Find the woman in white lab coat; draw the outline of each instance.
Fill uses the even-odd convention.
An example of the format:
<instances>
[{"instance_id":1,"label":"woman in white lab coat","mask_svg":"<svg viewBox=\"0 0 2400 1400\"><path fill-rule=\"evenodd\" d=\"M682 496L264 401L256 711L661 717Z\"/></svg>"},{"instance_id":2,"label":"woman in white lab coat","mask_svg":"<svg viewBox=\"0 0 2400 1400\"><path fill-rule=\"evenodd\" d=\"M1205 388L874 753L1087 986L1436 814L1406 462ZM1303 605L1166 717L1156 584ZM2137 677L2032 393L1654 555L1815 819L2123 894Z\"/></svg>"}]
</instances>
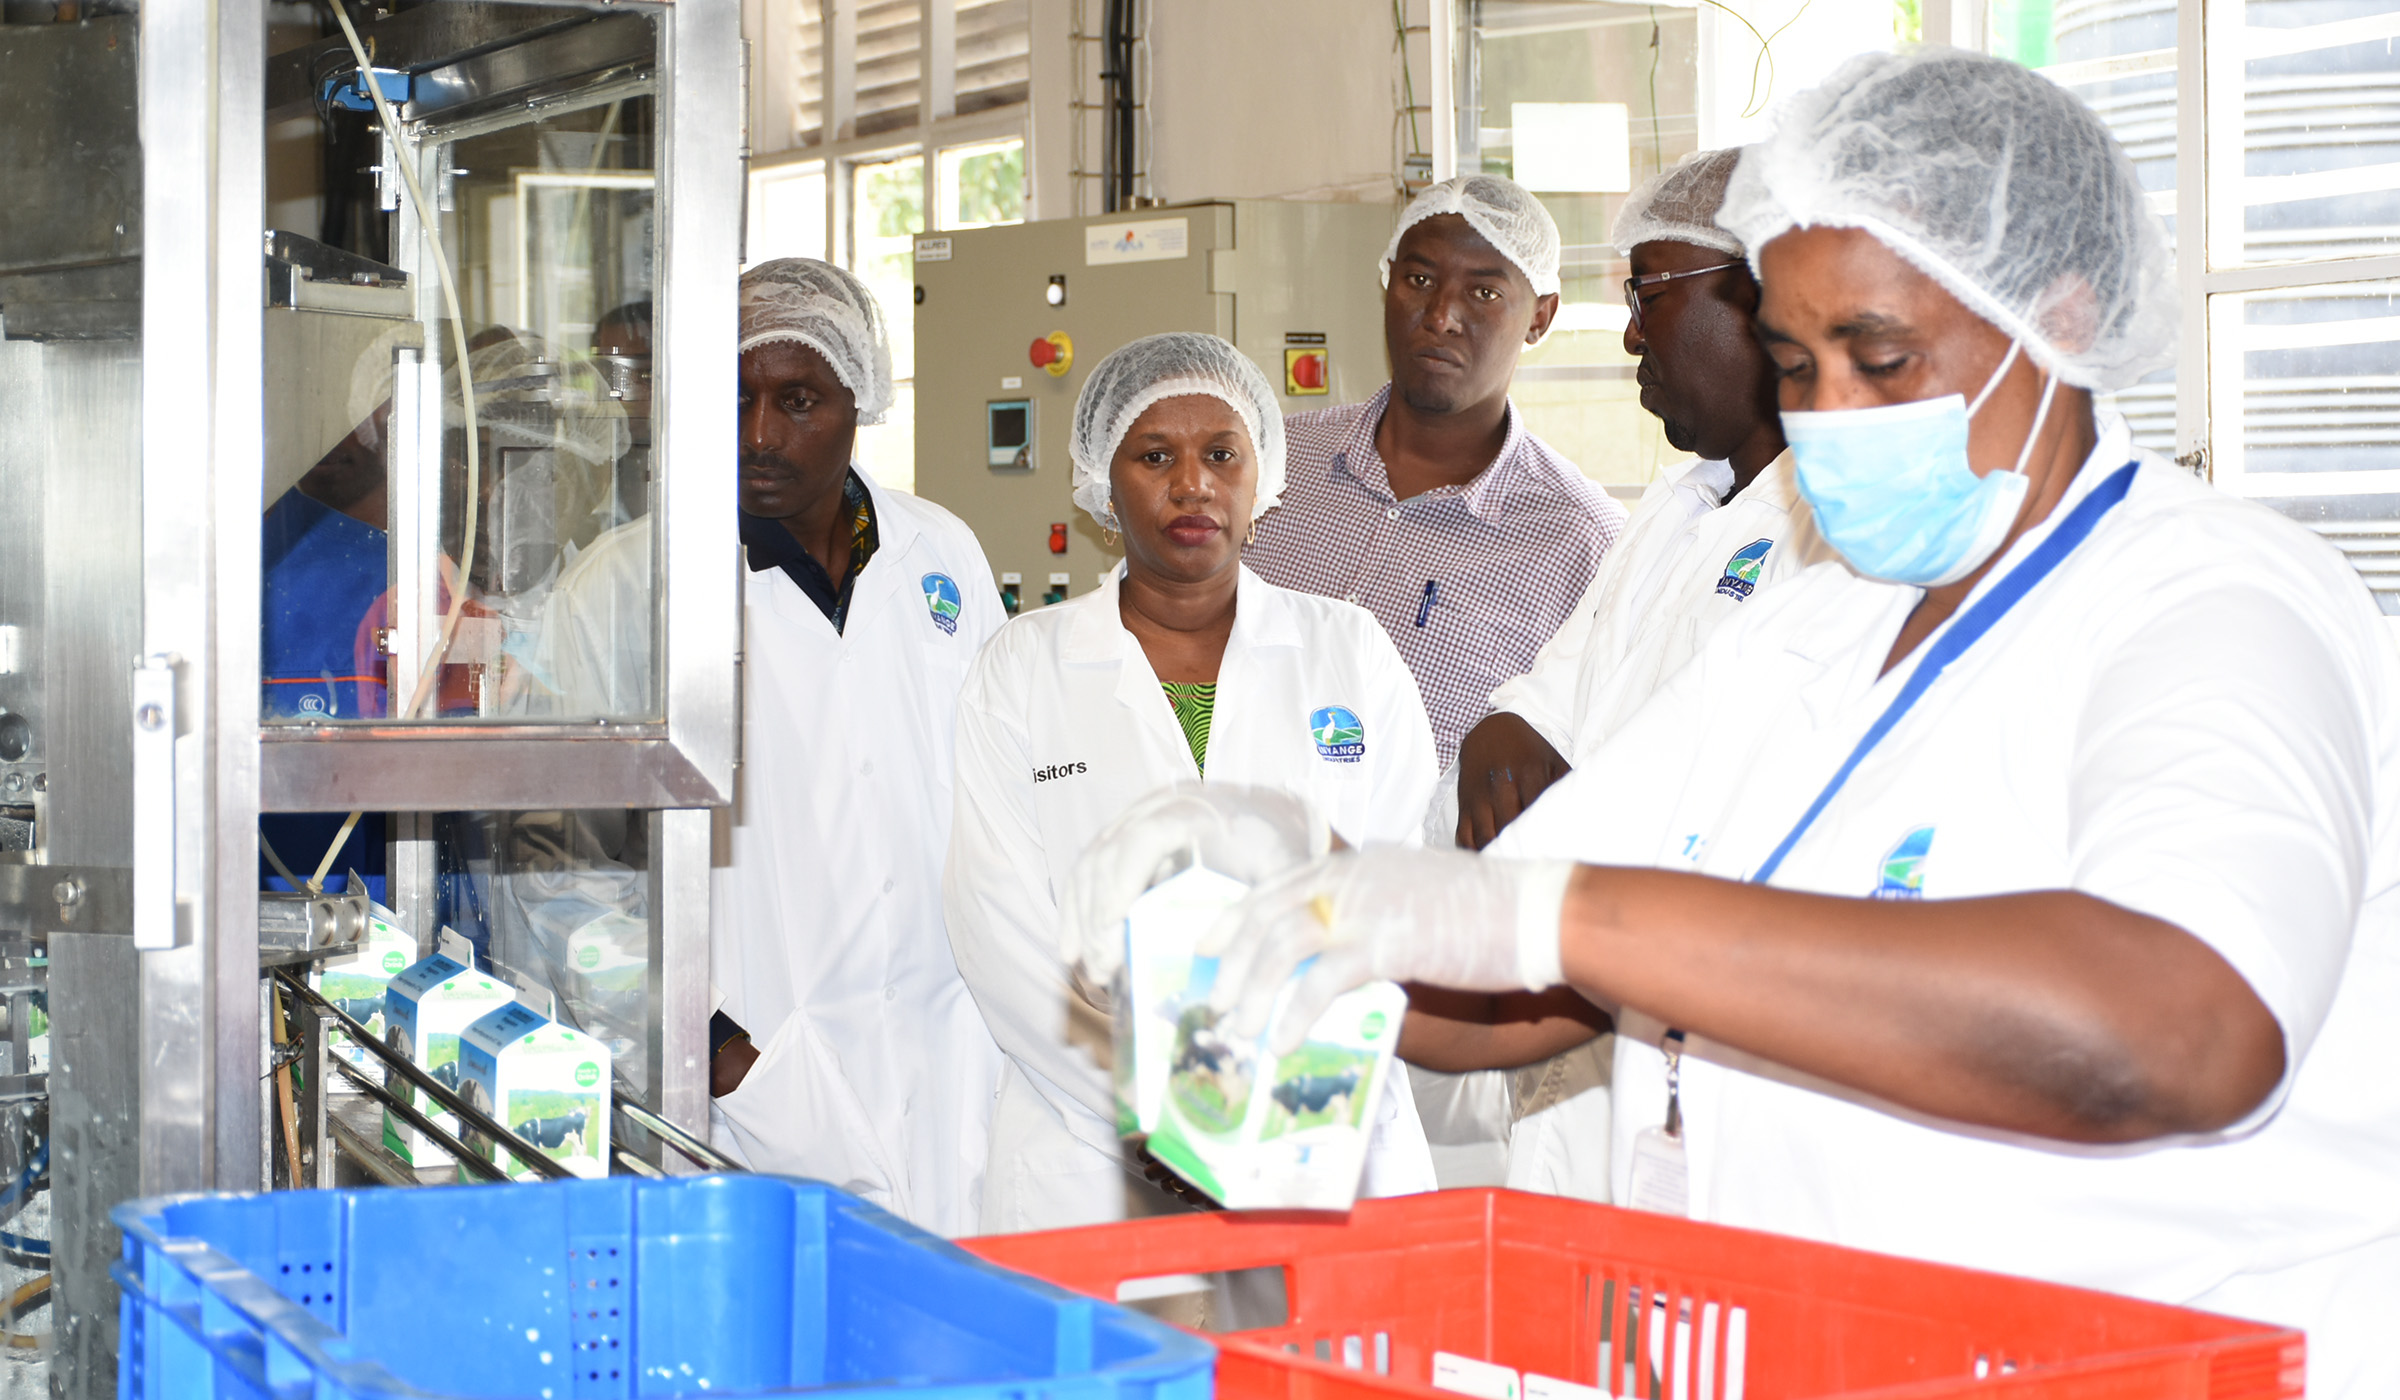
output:
<instances>
[{"instance_id":1,"label":"woman in white lab coat","mask_svg":"<svg viewBox=\"0 0 2400 1400\"><path fill-rule=\"evenodd\" d=\"M1778 133L1743 156L1719 218L1754 252L1788 440L1819 529L1852 567L1819 564L1725 625L1597 755L1541 798L1483 854L1353 852L1308 862L1251 895L1219 976L1238 1032L1302 958L1317 957L1281 1035L1348 982L1386 976L1490 992L1568 984L1617 1015L1613 1188L1620 1203L2306 1327L2309 1395L2333 1400L2400 1395L2400 1015L2400 656L2366 589L2326 541L2143 450L2093 399L2169 362L2175 337L2171 259L2133 168L2098 117L2065 90L2009 62L1930 47L1857 59L1783 109ZM1144 855L1177 835L1129 815L1124 853L1090 866L1120 908Z\"/></svg>"},{"instance_id":2,"label":"woman in white lab coat","mask_svg":"<svg viewBox=\"0 0 2400 1400\"><path fill-rule=\"evenodd\" d=\"M1411 842L1436 778L1435 752L1423 706L1405 664L1371 615L1354 605L1270 586L1240 564L1240 545L1283 482L1282 424L1272 389L1256 365L1216 336L1176 332L1135 341L1097 365L1078 398L1073 437L1077 503L1126 540L1126 564L1094 593L1012 620L983 648L959 702L955 817L944 885L946 915L959 969L1008 1061L995 1110L982 1222L991 1233L1094 1223L1169 1207L1115 1132L1107 1014L1071 983L1060 948L1056 894L1090 839L1139 797L1180 782L1249 784L1303 797L1349 842ZM1365 1182L1372 1195L1431 1188L1431 1162L1406 1093L1388 1095Z\"/></svg>"}]
</instances>

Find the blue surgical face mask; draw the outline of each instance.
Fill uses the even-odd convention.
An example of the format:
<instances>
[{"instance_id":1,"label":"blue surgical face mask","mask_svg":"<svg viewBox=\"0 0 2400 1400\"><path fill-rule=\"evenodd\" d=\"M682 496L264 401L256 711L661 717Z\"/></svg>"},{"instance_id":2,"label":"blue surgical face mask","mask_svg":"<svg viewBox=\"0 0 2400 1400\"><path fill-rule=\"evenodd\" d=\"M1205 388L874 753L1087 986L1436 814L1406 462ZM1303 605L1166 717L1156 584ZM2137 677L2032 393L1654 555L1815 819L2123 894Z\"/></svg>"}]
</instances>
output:
<instances>
[{"instance_id":1,"label":"blue surgical face mask","mask_svg":"<svg viewBox=\"0 0 2400 1400\"><path fill-rule=\"evenodd\" d=\"M1780 414L1787 442L1794 455L1799 489L1813 511L1818 530L1858 572L1873 578L1931 588L1957 581L1981 566L1998 549L2019 511L2029 485L2024 471L2042 427L2058 381L2048 375L2038 413L2012 470L1978 477L1968 463L1969 424L2016 360L2021 345L2015 343L1970 406L1960 394L1873 408Z\"/></svg>"}]
</instances>

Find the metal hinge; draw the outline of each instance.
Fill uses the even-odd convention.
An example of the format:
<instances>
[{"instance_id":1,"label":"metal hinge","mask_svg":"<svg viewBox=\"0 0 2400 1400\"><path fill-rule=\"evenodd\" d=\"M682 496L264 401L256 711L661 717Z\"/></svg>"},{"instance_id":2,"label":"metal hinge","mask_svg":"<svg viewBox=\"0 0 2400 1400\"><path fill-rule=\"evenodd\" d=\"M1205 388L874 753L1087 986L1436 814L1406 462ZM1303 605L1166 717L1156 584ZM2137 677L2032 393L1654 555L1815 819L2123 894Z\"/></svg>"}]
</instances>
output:
<instances>
[{"instance_id":1,"label":"metal hinge","mask_svg":"<svg viewBox=\"0 0 2400 1400\"><path fill-rule=\"evenodd\" d=\"M2177 455L2173 459L2177 465L2186 469L2203 481L2211 480L2210 471L2209 451L2205 445Z\"/></svg>"}]
</instances>

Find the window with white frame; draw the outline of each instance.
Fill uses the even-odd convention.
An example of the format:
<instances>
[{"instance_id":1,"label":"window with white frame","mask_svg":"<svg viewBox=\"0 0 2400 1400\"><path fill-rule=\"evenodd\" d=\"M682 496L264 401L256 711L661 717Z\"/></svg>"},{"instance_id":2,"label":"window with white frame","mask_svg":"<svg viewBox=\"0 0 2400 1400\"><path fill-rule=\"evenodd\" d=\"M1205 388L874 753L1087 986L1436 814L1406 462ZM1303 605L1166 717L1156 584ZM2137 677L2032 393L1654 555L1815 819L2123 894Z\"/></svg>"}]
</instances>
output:
<instances>
[{"instance_id":1,"label":"window with white frame","mask_svg":"<svg viewBox=\"0 0 2400 1400\"><path fill-rule=\"evenodd\" d=\"M1713 0L1655 4L1588 0L1459 0L1458 168L1510 175L1534 190L1558 224L1562 235L1562 304L1550 336L1521 360L1511 395L1531 428L1594 479L1628 499L1683 455L1667 443L1656 419L1639 408L1635 358L1624 353L1626 252L1608 242L1613 222L1631 188L1695 151L1739 144L1765 135L1773 102L1818 82L1846 57L1916 37L1918 0Z\"/></svg>"},{"instance_id":2,"label":"window with white frame","mask_svg":"<svg viewBox=\"0 0 2400 1400\"><path fill-rule=\"evenodd\" d=\"M1025 155L1030 67L1029 0L748 0L744 29L751 37L752 141L746 257L751 264L775 256L819 256L856 272L883 305L891 331L896 401L884 425L860 430L859 464L885 486L914 489L914 239L922 232L1020 222L1025 212Z\"/></svg>"},{"instance_id":3,"label":"window with white frame","mask_svg":"<svg viewBox=\"0 0 2400 1400\"><path fill-rule=\"evenodd\" d=\"M2034 66L2092 104L2119 135L2173 236L2183 328L2177 365L2114 397L2141 441L2204 473L2222 489L2261 501L2319 530L2350 556L2386 614L2400 617L2400 4L2392 0L2004 0L1992 10L1991 49Z\"/></svg>"},{"instance_id":4,"label":"window with white frame","mask_svg":"<svg viewBox=\"0 0 2400 1400\"><path fill-rule=\"evenodd\" d=\"M827 246L827 204L823 161L802 161L755 170L749 178L745 248L745 266L783 257L825 258Z\"/></svg>"}]
</instances>

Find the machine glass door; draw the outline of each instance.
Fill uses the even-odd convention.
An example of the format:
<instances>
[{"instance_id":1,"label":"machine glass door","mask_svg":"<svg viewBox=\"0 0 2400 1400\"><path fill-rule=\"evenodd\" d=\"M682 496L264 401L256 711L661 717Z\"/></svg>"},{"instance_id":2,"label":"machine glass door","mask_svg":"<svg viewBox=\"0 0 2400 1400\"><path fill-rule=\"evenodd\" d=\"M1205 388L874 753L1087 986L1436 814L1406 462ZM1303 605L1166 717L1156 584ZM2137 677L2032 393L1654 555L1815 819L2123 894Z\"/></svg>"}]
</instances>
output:
<instances>
[{"instance_id":1,"label":"machine glass door","mask_svg":"<svg viewBox=\"0 0 2400 1400\"><path fill-rule=\"evenodd\" d=\"M270 457L300 466L290 441L335 439L267 509L262 624L262 722L274 724L658 719L651 633L658 574L650 522L652 337L657 237L655 98L644 86L612 86L498 126L488 119L447 135L424 131L421 185L439 208L438 232L420 227L399 301L415 313L397 321L295 307L277 318L269 352L287 351L273 377L326 407L271 442Z\"/></svg>"},{"instance_id":2,"label":"machine glass door","mask_svg":"<svg viewBox=\"0 0 2400 1400\"><path fill-rule=\"evenodd\" d=\"M730 351L738 229L738 46L712 15L692 20L680 9L621 4L523 17L524 36L411 71L381 153L416 179L383 187L389 267L284 240L296 261L317 263L269 317L318 315L281 339L270 326L267 531L262 618L262 804L267 811L455 810L528 804L675 808L722 803L730 791L736 603ZM361 88L336 55L324 60L336 87ZM392 55L413 29L379 19Z\"/></svg>"},{"instance_id":3,"label":"machine glass door","mask_svg":"<svg viewBox=\"0 0 2400 1400\"><path fill-rule=\"evenodd\" d=\"M425 618L419 654L439 659L437 678L420 665L409 716L637 721L657 718L652 629L657 573L650 515L650 393L657 238L653 97L636 91L446 143L434 151L435 164L453 183L442 248L453 260L467 327L468 376L459 376L453 341L442 374L438 537L420 544L439 595ZM468 560L463 596L450 590L458 559Z\"/></svg>"}]
</instances>

